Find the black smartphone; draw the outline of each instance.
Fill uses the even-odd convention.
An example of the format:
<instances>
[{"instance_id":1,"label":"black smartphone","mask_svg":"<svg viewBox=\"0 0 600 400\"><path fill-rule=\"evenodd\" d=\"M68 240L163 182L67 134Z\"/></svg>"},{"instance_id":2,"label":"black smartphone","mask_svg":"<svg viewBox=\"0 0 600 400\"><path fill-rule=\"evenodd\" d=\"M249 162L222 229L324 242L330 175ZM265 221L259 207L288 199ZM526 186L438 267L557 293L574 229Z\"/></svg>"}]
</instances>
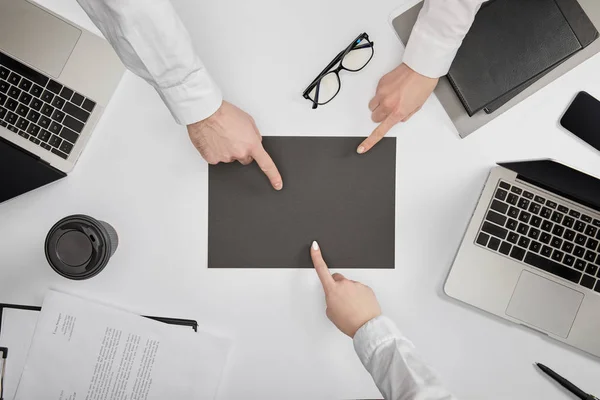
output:
<instances>
[{"instance_id":1,"label":"black smartphone","mask_svg":"<svg viewBox=\"0 0 600 400\"><path fill-rule=\"evenodd\" d=\"M563 116L560 122L563 127L596 149L600 151L600 101L595 98L586 92L579 92Z\"/></svg>"}]
</instances>

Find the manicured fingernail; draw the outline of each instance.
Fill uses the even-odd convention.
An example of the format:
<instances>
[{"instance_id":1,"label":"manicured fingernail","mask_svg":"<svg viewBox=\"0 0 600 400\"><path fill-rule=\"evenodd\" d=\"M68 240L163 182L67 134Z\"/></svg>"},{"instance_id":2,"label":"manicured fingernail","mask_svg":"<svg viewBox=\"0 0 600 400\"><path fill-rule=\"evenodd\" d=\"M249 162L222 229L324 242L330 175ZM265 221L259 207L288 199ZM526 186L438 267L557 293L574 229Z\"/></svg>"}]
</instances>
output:
<instances>
[{"instance_id":1,"label":"manicured fingernail","mask_svg":"<svg viewBox=\"0 0 600 400\"><path fill-rule=\"evenodd\" d=\"M276 182L274 186L275 190L281 190L283 187L283 183L281 182Z\"/></svg>"},{"instance_id":2,"label":"manicured fingernail","mask_svg":"<svg viewBox=\"0 0 600 400\"><path fill-rule=\"evenodd\" d=\"M357 153L359 154L363 154L365 150L364 146L360 146L359 148L358 146Z\"/></svg>"},{"instance_id":3,"label":"manicured fingernail","mask_svg":"<svg viewBox=\"0 0 600 400\"><path fill-rule=\"evenodd\" d=\"M318 245L317 241L313 241L312 246L313 250L318 251L319 249L319 243Z\"/></svg>"}]
</instances>

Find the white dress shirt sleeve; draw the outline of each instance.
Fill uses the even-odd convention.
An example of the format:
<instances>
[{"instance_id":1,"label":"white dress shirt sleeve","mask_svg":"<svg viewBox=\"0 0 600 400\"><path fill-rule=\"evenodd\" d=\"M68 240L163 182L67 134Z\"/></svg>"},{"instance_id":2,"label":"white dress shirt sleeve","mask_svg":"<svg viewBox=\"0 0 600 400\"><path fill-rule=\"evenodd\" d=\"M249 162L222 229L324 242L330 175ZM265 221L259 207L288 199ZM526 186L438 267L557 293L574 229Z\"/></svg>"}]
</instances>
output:
<instances>
[{"instance_id":1,"label":"white dress shirt sleeve","mask_svg":"<svg viewBox=\"0 0 600 400\"><path fill-rule=\"evenodd\" d=\"M358 330L354 337L354 347L361 361L373 378L377 386L386 400L456 400L453 396L443 387L431 369L417 356L414 345L399 332L393 321L383 315L371 320Z\"/></svg>"},{"instance_id":2,"label":"white dress shirt sleeve","mask_svg":"<svg viewBox=\"0 0 600 400\"><path fill-rule=\"evenodd\" d=\"M127 68L147 81L156 89L178 123L186 125L200 121L210 116L222 105L222 94L195 52L188 32L168 0L77 0L82 7L111 44Z\"/></svg>"},{"instance_id":3,"label":"white dress shirt sleeve","mask_svg":"<svg viewBox=\"0 0 600 400\"><path fill-rule=\"evenodd\" d=\"M437 78L447 74L459 48L465 36L468 32L480 7L487 0L424 0L424 4L412 32L404 53L403 62L418 73L433 78Z\"/></svg>"}]
</instances>

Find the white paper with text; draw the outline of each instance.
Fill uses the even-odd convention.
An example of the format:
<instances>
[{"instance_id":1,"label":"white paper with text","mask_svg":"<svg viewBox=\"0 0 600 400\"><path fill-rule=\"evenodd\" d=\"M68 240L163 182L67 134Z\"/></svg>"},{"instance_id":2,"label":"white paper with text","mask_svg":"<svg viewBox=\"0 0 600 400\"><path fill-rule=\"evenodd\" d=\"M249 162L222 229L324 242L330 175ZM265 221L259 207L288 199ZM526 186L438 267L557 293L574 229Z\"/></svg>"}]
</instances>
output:
<instances>
[{"instance_id":1,"label":"white paper with text","mask_svg":"<svg viewBox=\"0 0 600 400\"><path fill-rule=\"evenodd\" d=\"M215 399L230 347L230 341L204 333L182 331L168 325L77 297L50 290L44 301L27 360L16 395L16 400L126 400L183 399Z\"/></svg>"}]
</instances>

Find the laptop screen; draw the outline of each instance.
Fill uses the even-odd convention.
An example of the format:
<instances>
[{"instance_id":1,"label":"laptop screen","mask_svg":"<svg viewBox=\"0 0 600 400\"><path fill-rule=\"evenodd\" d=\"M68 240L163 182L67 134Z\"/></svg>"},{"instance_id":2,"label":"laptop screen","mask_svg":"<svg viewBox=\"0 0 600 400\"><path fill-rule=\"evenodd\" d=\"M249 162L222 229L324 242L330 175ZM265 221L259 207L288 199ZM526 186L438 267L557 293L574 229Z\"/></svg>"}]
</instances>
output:
<instances>
[{"instance_id":1,"label":"laptop screen","mask_svg":"<svg viewBox=\"0 0 600 400\"><path fill-rule=\"evenodd\" d=\"M36 157L26 152L0 137L0 203L60 179L67 175L62 172L41 161Z\"/></svg>"},{"instance_id":2,"label":"laptop screen","mask_svg":"<svg viewBox=\"0 0 600 400\"><path fill-rule=\"evenodd\" d=\"M529 161L510 163L499 163L499 165L509 169L519 174L518 178L524 181L558 194L570 200L596 210L600 212L600 180L597 178L571 168L551 160L536 160L534 161Z\"/></svg>"}]
</instances>

